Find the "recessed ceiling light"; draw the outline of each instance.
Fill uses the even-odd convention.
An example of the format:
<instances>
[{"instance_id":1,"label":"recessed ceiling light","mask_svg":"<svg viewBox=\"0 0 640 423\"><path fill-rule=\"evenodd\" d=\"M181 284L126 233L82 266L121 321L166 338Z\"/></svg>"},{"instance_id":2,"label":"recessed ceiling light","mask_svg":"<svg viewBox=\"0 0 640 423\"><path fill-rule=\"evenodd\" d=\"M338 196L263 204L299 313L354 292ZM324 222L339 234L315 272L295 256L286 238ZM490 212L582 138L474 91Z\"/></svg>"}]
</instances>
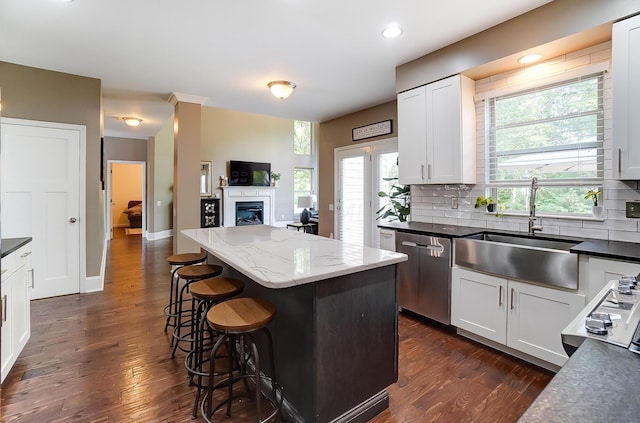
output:
<instances>
[{"instance_id":1,"label":"recessed ceiling light","mask_svg":"<svg viewBox=\"0 0 640 423\"><path fill-rule=\"evenodd\" d=\"M388 26L382 31L382 36L386 38L393 38L397 37L403 33L402 29L396 24L392 24Z\"/></svg>"},{"instance_id":2,"label":"recessed ceiling light","mask_svg":"<svg viewBox=\"0 0 640 423\"><path fill-rule=\"evenodd\" d=\"M527 64L535 62L541 59L542 58L542 54L538 53L532 53L534 54L530 54L520 57L517 61L522 64Z\"/></svg>"}]
</instances>

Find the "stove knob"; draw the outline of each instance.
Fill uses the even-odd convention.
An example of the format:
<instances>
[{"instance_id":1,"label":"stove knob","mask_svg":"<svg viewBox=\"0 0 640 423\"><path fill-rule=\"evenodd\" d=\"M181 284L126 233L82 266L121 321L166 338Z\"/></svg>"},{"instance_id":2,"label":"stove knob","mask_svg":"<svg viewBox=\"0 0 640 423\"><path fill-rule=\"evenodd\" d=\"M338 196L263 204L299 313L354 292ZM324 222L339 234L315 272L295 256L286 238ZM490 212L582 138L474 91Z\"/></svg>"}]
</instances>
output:
<instances>
[{"instance_id":1,"label":"stove knob","mask_svg":"<svg viewBox=\"0 0 640 423\"><path fill-rule=\"evenodd\" d=\"M586 319L586 323L585 325L587 332L598 335L606 335L608 332L606 326L605 321L589 317Z\"/></svg>"},{"instance_id":2,"label":"stove knob","mask_svg":"<svg viewBox=\"0 0 640 423\"><path fill-rule=\"evenodd\" d=\"M609 313L601 312L595 312L591 313L590 318L603 321L605 325L605 327L609 327L613 326L613 324Z\"/></svg>"}]
</instances>

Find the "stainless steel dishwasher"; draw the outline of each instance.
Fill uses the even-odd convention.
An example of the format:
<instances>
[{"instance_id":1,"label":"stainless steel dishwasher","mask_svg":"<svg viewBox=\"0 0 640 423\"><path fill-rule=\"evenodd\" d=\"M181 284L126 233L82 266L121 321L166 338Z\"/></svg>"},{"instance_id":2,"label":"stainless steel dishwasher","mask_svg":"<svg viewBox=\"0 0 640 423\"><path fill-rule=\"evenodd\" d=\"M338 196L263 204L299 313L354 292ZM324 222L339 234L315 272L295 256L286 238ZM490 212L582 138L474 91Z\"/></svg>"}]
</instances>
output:
<instances>
[{"instance_id":1,"label":"stainless steel dishwasher","mask_svg":"<svg viewBox=\"0 0 640 423\"><path fill-rule=\"evenodd\" d=\"M451 265L451 239L409 233L399 232L396 235L396 243L397 251L408 255L408 260L397 265L399 300L399 307L448 325L450 324Z\"/></svg>"}]
</instances>

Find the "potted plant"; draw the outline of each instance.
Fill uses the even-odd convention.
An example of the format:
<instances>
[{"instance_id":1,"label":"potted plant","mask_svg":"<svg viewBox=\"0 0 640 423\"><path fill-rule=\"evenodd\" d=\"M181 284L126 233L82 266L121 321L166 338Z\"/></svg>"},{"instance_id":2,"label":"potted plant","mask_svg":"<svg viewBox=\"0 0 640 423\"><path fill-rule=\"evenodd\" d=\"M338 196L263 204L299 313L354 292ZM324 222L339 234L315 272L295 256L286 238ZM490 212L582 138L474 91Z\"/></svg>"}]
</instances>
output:
<instances>
[{"instance_id":1,"label":"potted plant","mask_svg":"<svg viewBox=\"0 0 640 423\"><path fill-rule=\"evenodd\" d=\"M393 183L388 192L381 191L377 194L381 198L388 198L389 202L377 211L377 220L385 219L391 217L396 219L402 222L406 222L410 212L410 185L401 185ZM386 181L397 181L399 178L382 178Z\"/></svg>"},{"instance_id":2,"label":"potted plant","mask_svg":"<svg viewBox=\"0 0 640 423\"><path fill-rule=\"evenodd\" d=\"M602 219L604 215L604 210L602 206L598 205L598 196L603 192L597 188L595 189L591 189L586 192L584 198L586 199L590 199L593 201L592 212L592 216L598 219Z\"/></svg>"},{"instance_id":3,"label":"potted plant","mask_svg":"<svg viewBox=\"0 0 640 423\"><path fill-rule=\"evenodd\" d=\"M486 207L487 211L491 213L495 211L495 205L494 201L491 196L486 197L482 196L480 196L476 198L476 202L474 206L476 208L478 208L484 206Z\"/></svg>"},{"instance_id":4,"label":"potted plant","mask_svg":"<svg viewBox=\"0 0 640 423\"><path fill-rule=\"evenodd\" d=\"M278 173L271 171L270 174L271 181L271 185L274 187L277 187L278 183L279 178L280 180L281 174L282 173Z\"/></svg>"}]
</instances>

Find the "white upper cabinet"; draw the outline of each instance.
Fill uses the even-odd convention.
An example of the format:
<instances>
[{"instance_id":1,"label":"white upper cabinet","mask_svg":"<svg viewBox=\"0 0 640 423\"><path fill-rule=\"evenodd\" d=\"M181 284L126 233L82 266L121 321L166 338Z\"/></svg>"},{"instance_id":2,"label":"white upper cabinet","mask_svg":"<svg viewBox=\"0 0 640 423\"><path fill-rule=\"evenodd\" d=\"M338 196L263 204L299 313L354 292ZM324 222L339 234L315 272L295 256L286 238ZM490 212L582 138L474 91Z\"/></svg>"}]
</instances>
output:
<instances>
[{"instance_id":1,"label":"white upper cabinet","mask_svg":"<svg viewBox=\"0 0 640 423\"><path fill-rule=\"evenodd\" d=\"M399 183L404 184L425 184L427 149L426 136L427 132L426 123L426 87L422 86L399 94L397 99L398 117L398 147Z\"/></svg>"},{"instance_id":2,"label":"white upper cabinet","mask_svg":"<svg viewBox=\"0 0 640 423\"><path fill-rule=\"evenodd\" d=\"M638 117L640 113L640 15L613 24L612 32L613 126L613 177L622 180L640 180L640 121Z\"/></svg>"},{"instance_id":3,"label":"white upper cabinet","mask_svg":"<svg viewBox=\"0 0 640 423\"><path fill-rule=\"evenodd\" d=\"M398 102L399 182L403 184L436 184L465 183L472 184L476 182L475 155L475 109L473 98L475 87L474 81L461 75L457 75L398 94Z\"/></svg>"}]
</instances>

